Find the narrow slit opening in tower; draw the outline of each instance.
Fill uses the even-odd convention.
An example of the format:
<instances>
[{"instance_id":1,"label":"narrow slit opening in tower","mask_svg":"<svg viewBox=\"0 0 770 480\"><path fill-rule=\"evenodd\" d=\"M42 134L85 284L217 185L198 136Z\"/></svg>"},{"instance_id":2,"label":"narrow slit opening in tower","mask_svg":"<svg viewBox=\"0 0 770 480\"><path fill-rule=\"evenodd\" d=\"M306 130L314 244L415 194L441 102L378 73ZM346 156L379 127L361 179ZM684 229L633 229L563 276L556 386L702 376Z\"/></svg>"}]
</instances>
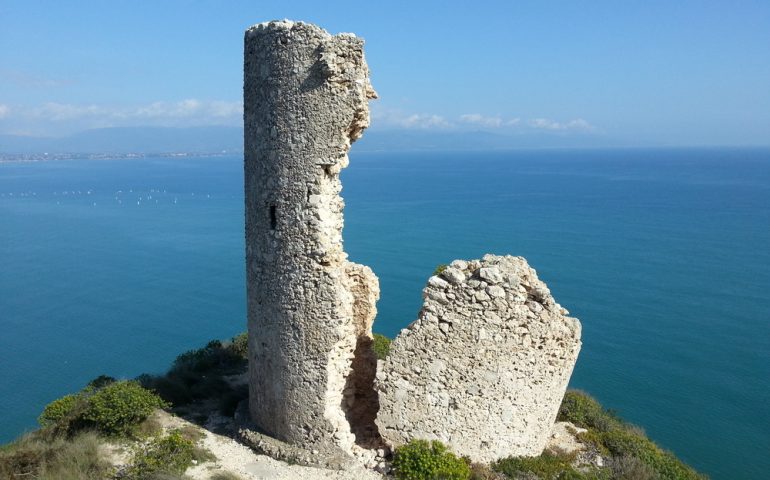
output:
<instances>
[{"instance_id":1,"label":"narrow slit opening in tower","mask_svg":"<svg viewBox=\"0 0 770 480\"><path fill-rule=\"evenodd\" d=\"M269 208L270 224L270 228L271 230L275 230L277 226L277 219L276 206L272 204Z\"/></svg>"}]
</instances>

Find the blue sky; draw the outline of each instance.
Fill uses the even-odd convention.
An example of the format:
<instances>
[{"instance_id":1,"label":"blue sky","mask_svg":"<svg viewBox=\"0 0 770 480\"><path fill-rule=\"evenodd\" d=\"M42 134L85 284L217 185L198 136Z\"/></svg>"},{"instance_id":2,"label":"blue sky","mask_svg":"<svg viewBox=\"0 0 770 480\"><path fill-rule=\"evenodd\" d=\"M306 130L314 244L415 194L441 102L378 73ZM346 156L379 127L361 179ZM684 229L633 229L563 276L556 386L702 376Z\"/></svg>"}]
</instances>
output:
<instances>
[{"instance_id":1,"label":"blue sky","mask_svg":"<svg viewBox=\"0 0 770 480\"><path fill-rule=\"evenodd\" d=\"M373 103L373 128L435 131L482 130L508 134L539 132L561 135L590 136L633 145L770 145L770 2L766 1L482 1L444 2L226 1L68 1L0 0L0 133L61 135L93 127L151 125L173 126L241 124L242 33L250 24L283 17L317 23L332 33L353 32L367 39L366 54L380 99Z\"/></svg>"}]
</instances>

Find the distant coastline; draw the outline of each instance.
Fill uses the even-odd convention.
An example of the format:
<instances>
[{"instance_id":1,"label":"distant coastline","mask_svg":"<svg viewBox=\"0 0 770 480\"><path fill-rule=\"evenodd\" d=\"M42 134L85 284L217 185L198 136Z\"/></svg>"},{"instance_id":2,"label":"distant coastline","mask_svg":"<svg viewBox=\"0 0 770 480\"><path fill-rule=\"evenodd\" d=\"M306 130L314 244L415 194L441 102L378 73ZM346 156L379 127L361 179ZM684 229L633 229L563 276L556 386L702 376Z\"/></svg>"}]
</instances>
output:
<instances>
[{"instance_id":1,"label":"distant coastline","mask_svg":"<svg viewBox=\"0 0 770 480\"><path fill-rule=\"evenodd\" d=\"M0 153L0 164L9 163L28 163L52 161L81 160L119 160L153 158L194 158L203 157L207 158L216 157L223 157L237 155L242 155L243 151L224 151L220 152L168 152L146 153L61 153L49 154L45 153L27 154L14 154Z\"/></svg>"}]
</instances>

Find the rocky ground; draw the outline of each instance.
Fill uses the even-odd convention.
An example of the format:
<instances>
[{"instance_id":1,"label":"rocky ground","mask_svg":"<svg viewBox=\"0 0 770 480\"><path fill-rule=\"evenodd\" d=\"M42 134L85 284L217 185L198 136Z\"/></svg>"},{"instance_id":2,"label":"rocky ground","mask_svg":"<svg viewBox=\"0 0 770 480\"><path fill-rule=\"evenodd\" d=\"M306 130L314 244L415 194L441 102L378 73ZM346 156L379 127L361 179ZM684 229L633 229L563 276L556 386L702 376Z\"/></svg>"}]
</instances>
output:
<instances>
[{"instance_id":1,"label":"rocky ground","mask_svg":"<svg viewBox=\"0 0 770 480\"><path fill-rule=\"evenodd\" d=\"M382 475L363 467L342 471L292 465L254 452L248 447L235 440L226 433L232 428L231 420L218 416L212 417L204 429L180 417L174 416L164 411L158 411L155 418L166 432L178 429L197 429L201 435L199 445L213 454L216 460L202 463L188 469L185 475L195 480L208 480L218 473L231 473L244 480L283 479L299 480L306 479L364 480L383 479ZM112 445L107 448L106 455L117 469L126 464L129 458L127 445Z\"/></svg>"},{"instance_id":2,"label":"rocky ground","mask_svg":"<svg viewBox=\"0 0 770 480\"><path fill-rule=\"evenodd\" d=\"M377 472L361 467L343 471L294 465L259 454L232 438L228 432L232 432L232 420L219 416L212 416L204 428L182 418L159 410L155 415L155 419L165 432L176 430L197 430L200 434L199 446L209 451L217 459L195 465L187 470L186 476L194 480L208 480L217 474L230 473L243 480L283 479L300 480L305 479L374 480L387 478ZM577 433L583 430L567 422L557 422L550 437L548 448L561 450L569 453L582 451L584 447L576 438ZM118 470L129 462L130 458L128 445L108 445L105 449L105 455Z\"/></svg>"}]
</instances>

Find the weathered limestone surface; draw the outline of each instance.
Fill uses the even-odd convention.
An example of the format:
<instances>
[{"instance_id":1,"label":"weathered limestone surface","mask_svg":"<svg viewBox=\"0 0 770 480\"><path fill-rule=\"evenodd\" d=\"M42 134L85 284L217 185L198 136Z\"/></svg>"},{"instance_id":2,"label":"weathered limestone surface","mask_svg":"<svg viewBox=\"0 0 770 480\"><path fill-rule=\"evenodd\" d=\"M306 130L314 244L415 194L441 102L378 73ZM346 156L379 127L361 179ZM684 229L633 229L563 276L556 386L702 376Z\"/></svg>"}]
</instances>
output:
<instances>
[{"instance_id":1,"label":"weathered limestone surface","mask_svg":"<svg viewBox=\"0 0 770 480\"><path fill-rule=\"evenodd\" d=\"M438 276L431 277L423 293L424 303L418 319L400 333L392 344L390 355L378 370L376 384L379 395L380 410L376 422L383 439L395 446L417 438L442 440L456 452L477 461L485 462L511 455L539 455L547 443L580 348L581 325L577 319L566 316L568 312L555 302L545 284L538 279L534 270L520 257L486 255L482 260L466 261L456 260Z\"/></svg>"},{"instance_id":2,"label":"weathered limestone surface","mask_svg":"<svg viewBox=\"0 0 770 480\"><path fill-rule=\"evenodd\" d=\"M369 81L362 40L349 33L333 36L315 26L298 22L280 21L256 25L245 32L244 81L246 241L250 371L250 415L259 429L271 436L325 456L346 453L375 433L376 395L372 386L377 361L367 353L379 290L378 281L369 268L349 262L342 246L343 209L339 171L348 165L347 151L369 124L368 100L376 96Z\"/></svg>"},{"instance_id":3,"label":"weathered limestone surface","mask_svg":"<svg viewBox=\"0 0 770 480\"><path fill-rule=\"evenodd\" d=\"M244 55L244 106L247 290L249 332L249 415L253 424L244 423L240 433L259 449L299 461L342 467L354 456L369 466L381 466L385 452L382 438L394 447L415 438L442 440L458 453L482 462L510 455L537 455L544 449L580 348L580 323L559 306L523 258L487 255L479 261L455 261L441 275L430 277L419 318L394 340L389 358L379 366L370 345L380 285L370 268L347 261L342 242L343 206L339 173L348 163L348 149L369 124L368 100L375 98L363 52L363 41L350 34L331 35L316 26L281 20L257 25L246 31Z\"/></svg>"}]
</instances>

